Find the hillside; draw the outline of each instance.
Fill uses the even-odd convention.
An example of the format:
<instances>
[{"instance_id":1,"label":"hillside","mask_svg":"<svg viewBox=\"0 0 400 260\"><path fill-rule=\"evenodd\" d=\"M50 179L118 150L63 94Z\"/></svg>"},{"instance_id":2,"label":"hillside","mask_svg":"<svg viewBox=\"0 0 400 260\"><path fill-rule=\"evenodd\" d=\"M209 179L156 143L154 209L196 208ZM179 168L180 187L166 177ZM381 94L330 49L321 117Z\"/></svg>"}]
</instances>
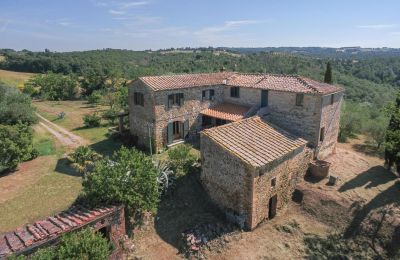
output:
<instances>
[{"instance_id":1,"label":"hillside","mask_svg":"<svg viewBox=\"0 0 400 260\"><path fill-rule=\"evenodd\" d=\"M255 49L251 52L242 50L240 55L229 50L204 48L180 51L174 50L146 51L137 51L110 49L76 52L39 52L4 50L0 50L0 54L4 55L5 59L0 65L2 69L24 72L44 73L49 71L66 74L76 74L82 76L97 74L102 75L118 74L128 79L134 79L140 76L179 73L216 72L222 67L229 71L236 71L248 73L269 73L298 74L322 81L327 61L332 62L334 77L334 83L342 85L346 88L346 100L358 102L366 102L381 105L392 99L393 95L400 86L400 57L397 49L390 49L370 50L362 49L357 52L353 51L351 56L343 57L342 53L347 53L349 49L309 48L278 48L273 52L265 52L269 48ZM313 55L300 55L303 49ZM373 57L365 57L364 53L374 53Z\"/></svg>"},{"instance_id":2,"label":"hillside","mask_svg":"<svg viewBox=\"0 0 400 260\"><path fill-rule=\"evenodd\" d=\"M9 85L16 86L20 86L27 80L35 75L34 73L30 73L18 72L3 70L0 69L0 80Z\"/></svg>"}]
</instances>

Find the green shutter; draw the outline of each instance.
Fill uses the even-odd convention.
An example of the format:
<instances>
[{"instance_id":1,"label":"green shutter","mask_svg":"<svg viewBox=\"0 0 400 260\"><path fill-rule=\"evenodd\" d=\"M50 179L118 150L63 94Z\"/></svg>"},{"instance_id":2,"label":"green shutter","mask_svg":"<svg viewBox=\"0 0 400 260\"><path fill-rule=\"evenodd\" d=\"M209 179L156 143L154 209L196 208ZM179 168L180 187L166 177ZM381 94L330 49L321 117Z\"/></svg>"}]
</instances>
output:
<instances>
[{"instance_id":1,"label":"green shutter","mask_svg":"<svg viewBox=\"0 0 400 260\"><path fill-rule=\"evenodd\" d=\"M183 125L184 135L183 134L184 139L186 139L189 131L190 130L189 127L189 120L185 120Z\"/></svg>"},{"instance_id":2,"label":"green shutter","mask_svg":"<svg viewBox=\"0 0 400 260\"><path fill-rule=\"evenodd\" d=\"M173 124L172 122L168 124L167 129L167 143L170 144L173 142Z\"/></svg>"},{"instance_id":3,"label":"green shutter","mask_svg":"<svg viewBox=\"0 0 400 260\"><path fill-rule=\"evenodd\" d=\"M183 106L184 102L184 95L185 94L181 93L179 95L180 98L178 99L180 100L179 105L182 106Z\"/></svg>"}]
</instances>

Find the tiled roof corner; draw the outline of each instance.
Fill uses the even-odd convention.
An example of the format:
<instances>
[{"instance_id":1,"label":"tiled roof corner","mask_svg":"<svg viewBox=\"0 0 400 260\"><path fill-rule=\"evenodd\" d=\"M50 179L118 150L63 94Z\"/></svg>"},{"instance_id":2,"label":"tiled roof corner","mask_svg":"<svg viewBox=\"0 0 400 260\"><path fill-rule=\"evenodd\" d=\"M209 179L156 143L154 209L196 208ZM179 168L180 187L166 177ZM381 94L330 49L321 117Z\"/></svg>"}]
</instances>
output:
<instances>
[{"instance_id":1,"label":"tiled roof corner","mask_svg":"<svg viewBox=\"0 0 400 260\"><path fill-rule=\"evenodd\" d=\"M303 139L293 135L288 132L273 125L258 116L254 116L239 121L205 130L202 133L226 149L232 154L253 167L261 167L278 159L295 150L300 147L305 146L307 142Z\"/></svg>"},{"instance_id":2,"label":"tiled roof corner","mask_svg":"<svg viewBox=\"0 0 400 260\"><path fill-rule=\"evenodd\" d=\"M201 114L212 117L226 120L231 121L236 121L242 119L249 110L251 108L246 106L225 102L220 104L216 106L201 111Z\"/></svg>"},{"instance_id":3,"label":"tiled roof corner","mask_svg":"<svg viewBox=\"0 0 400 260\"><path fill-rule=\"evenodd\" d=\"M60 213L54 216L49 217L45 220L37 221L33 224L29 224L14 231L0 234L0 259L3 259L11 254L29 249L36 244L40 244L53 238L58 236L63 233L85 225L118 209L116 206L95 208L90 210L80 206L75 206L68 210Z\"/></svg>"}]
</instances>

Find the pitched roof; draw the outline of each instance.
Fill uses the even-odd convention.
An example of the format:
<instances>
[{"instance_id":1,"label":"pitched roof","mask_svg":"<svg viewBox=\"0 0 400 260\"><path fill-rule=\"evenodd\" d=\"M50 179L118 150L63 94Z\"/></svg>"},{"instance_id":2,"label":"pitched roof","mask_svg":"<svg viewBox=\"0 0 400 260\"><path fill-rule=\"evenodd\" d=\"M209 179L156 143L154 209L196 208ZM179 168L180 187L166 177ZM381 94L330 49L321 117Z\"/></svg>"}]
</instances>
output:
<instances>
[{"instance_id":1,"label":"pitched roof","mask_svg":"<svg viewBox=\"0 0 400 260\"><path fill-rule=\"evenodd\" d=\"M201 86L220 85L236 86L243 87L292 92L301 93L308 93L327 94L341 91L344 89L334 85L323 83L303 77L292 75L259 74L244 74L232 72L222 72L218 73L186 74L175 75L155 76L150 76L140 77L139 79L155 91L188 88Z\"/></svg>"},{"instance_id":2,"label":"pitched roof","mask_svg":"<svg viewBox=\"0 0 400 260\"><path fill-rule=\"evenodd\" d=\"M45 242L71 230L86 225L92 221L105 216L115 211L118 207L102 207L89 210L82 207L74 207L67 211L58 214L41 221L37 221L33 224L30 224L11 232L0 234L0 259L1 259L14 253L30 249Z\"/></svg>"},{"instance_id":3,"label":"pitched roof","mask_svg":"<svg viewBox=\"0 0 400 260\"><path fill-rule=\"evenodd\" d=\"M163 90L185 88L201 86L216 85L222 84L224 80L225 80L235 73L229 72L222 72L218 73L212 73L190 74L173 75L155 76L150 76L140 77L139 79L156 91Z\"/></svg>"},{"instance_id":4,"label":"pitched roof","mask_svg":"<svg viewBox=\"0 0 400 260\"><path fill-rule=\"evenodd\" d=\"M246 119L217 127L205 130L202 133L229 151L235 156L239 157L245 162L255 167L260 167L282 157L292 151L306 144L306 141L287 132L267 122L258 116L254 116Z\"/></svg>"},{"instance_id":5,"label":"pitched roof","mask_svg":"<svg viewBox=\"0 0 400 260\"><path fill-rule=\"evenodd\" d=\"M201 111L201 114L212 117L226 120L231 121L235 121L239 120L243 118L247 111L249 111L250 107L225 102L225 103L218 104L217 106L210 108Z\"/></svg>"}]
</instances>

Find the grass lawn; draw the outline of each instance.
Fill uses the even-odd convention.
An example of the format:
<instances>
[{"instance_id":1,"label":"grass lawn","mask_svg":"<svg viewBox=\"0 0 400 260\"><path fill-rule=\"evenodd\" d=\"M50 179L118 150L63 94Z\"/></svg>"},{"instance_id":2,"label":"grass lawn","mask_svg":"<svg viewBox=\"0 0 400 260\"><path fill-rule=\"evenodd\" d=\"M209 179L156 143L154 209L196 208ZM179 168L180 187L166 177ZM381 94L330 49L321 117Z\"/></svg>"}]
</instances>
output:
<instances>
[{"instance_id":1,"label":"grass lawn","mask_svg":"<svg viewBox=\"0 0 400 260\"><path fill-rule=\"evenodd\" d=\"M37 125L34 128L35 132L34 137L34 147L39 150L40 156L33 160L20 164L17 171L7 176L0 177L0 233L12 230L27 223L31 223L68 208L75 200L82 189L81 182L81 177L74 174L66 164L65 160L61 159L64 149L57 141L42 128Z\"/></svg>"},{"instance_id":2,"label":"grass lawn","mask_svg":"<svg viewBox=\"0 0 400 260\"><path fill-rule=\"evenodd\" d=\"M105 121L102 121L102 126L93 128L85 128L83 124L83 116L89 114L98 113L99 115L109 107L99 105L99 106L88 105L86 101L37 101L32 104L37 108L37 112L49 120L82 137L90 142L92 147L97 151L103 154L109 155L121 146L119 144L108 137L108 130L109 126L107 126ZM62 120L58 118L58 113L65 112L65 116Z\"/></svg>"},{"instance_id":3,"label":"grass lawn","mask_svg":"<svg viewBox=\"0 0 400 260\"><path fill-rule=\"evenodd\" d=\"M34 73L30 73L16 72L4 70L0 70L0 81L2 81L9 85L15 86L22 89L24 82L35 75ZM1 55L0 57L0 62L1 60Z\"/></svg>"}]
</instances>

